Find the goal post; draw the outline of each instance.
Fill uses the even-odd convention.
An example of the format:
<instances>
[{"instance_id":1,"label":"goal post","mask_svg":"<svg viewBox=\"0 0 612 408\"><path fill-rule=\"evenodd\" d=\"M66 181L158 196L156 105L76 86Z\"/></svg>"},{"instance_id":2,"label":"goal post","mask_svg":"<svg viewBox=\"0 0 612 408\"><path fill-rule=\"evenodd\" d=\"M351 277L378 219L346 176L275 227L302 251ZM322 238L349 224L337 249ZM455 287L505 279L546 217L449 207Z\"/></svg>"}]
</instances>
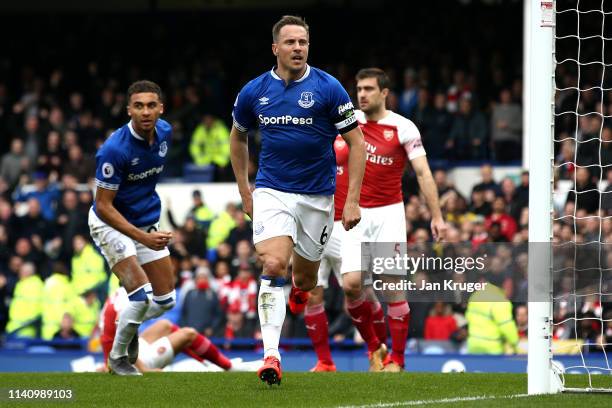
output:
<instances>
[{"instance_id":1,"label":"goal post","mask_svg":"<svg viewBox=\"0 0 612 408\"><path fill-rule=\"evenodd\" d=\"M607 356L612 346L612 314L610 310L612 290L612 194L612 156L612 102L610 82L605 72L612 69L605 45L612 40L612 2L601 0L525 0L524 55L527 60L524 65L526 108L529 112L525 128L524 145L529 151L530 191L529 200L528 331L528 393L532 395L562 392L612 392L612 359ZM554 353L560 354L567 351L576 357L565 367L554 359ZM553 344L553 333L560 341ZM571 377L565 374L582 374Z\"/></svg>"},{"instance_id":2,"label":"goal post","mask_svg":"<svg viewBox=\"0 0 612 408\"><path fill-rule=\"evenodd\" d=\"M560 391L552 366L552 258L551 248L552 236L553 147L554 129L554 66L553 62L554 42L554 5L552 1L524 0L530 9L525 11L525 44L526 50L524 54L528 61L525 65L525 82L529 84L527 94L529 110L524 148L529 150L529 252L528 275L528 394L554 393Z\"/></svg>"}]
</instances>

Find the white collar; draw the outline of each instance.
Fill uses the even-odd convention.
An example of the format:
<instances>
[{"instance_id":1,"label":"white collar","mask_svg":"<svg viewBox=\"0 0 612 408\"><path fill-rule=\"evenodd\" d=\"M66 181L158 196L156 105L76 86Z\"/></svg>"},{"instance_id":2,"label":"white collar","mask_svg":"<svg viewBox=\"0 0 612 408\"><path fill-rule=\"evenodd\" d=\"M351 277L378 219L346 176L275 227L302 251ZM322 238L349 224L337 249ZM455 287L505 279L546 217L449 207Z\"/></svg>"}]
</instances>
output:
<instances>
[{"instance_id":1,"label":"white collar","mask_svg":"<svg viewBox=\"0 0 612 408\"><path fill-rule=\"evenodd\" d=\"M128 127L133 137L139 140L144 141L145 141L145 138L137 134L134 129L132 123L131 119L129 123L128 122Z\"/></svg>"},{"instance_id":2,"label":"white collar","mask_svg":"<svg viewBox=\"0 0 612 408\"><path fill-rule=\"evenodd\" d=\"M301 82L303 81L309 76L310 72L310 67L307 63L306 66L306 70L302 77L292 82ZM275 72L275 68L277 67L273 67L270 72L273 78L278 80L282 80Z\"/></svg>"}]
</instances>

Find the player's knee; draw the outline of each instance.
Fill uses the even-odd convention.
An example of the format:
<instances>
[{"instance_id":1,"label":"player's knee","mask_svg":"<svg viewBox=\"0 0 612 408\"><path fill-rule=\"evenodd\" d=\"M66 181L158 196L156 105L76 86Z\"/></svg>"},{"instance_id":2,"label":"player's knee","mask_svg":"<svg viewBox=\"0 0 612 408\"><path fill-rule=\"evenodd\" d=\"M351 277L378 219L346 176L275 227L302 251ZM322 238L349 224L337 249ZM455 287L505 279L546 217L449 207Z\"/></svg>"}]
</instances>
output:
<instances>
[{"instance_id":1,"label":"player's knee","mask_svg":"<svg viewBox=\"0 0 612 408\"><path fill-rule=\"evenodd\" d=\"M313 307L324 304L323 289L321 286L318 286L311 291L310 290L310 295L308 299L307 306L308 307Z\"/></svg>"},{"instance_id":2,"label":"player's knee","mask_svg":"<svg viewBox=\"0 0 612 408\"><path fill-rule=\"evenodd\" d=\"M196 330L190 327L186 327L181 329L186 338L192 341L197 337L198 333Z\"/></svg>"},{"instance_id":3,"label":"player's knee","mask_svg":"<svg viewBox=\"0 0 612 408\"><path fill-rule=\"evenodd\" d=\"M343 282L343 290L346 296L347 297L351 299L355 299L361 296L362 292L362 286L360 281L349 281L347 282Z\"/></svg>"},{"instance_id":4,"label":"player's knee","mask_svg":"<svg viewBox=\"0 0 612 408\"><path fill-rule=\"evenodd\" d=\"M173 326L173 323L168 320L164 319L159 321L162 326L162 329L165 331L171 331Z\"/></svg>"},{"instance_id":5,"label":"player's knee","mask_svg":"<svg viewBox=\"0 0 612 408\"><path fill-rule=\"evenodd\" d=\"M275 277L282 277L286 275L287 263L283 260L276 256L270 255L266 255L264 258L263 267L263 271L265 275Z\"/></svg>"}]
</instances>

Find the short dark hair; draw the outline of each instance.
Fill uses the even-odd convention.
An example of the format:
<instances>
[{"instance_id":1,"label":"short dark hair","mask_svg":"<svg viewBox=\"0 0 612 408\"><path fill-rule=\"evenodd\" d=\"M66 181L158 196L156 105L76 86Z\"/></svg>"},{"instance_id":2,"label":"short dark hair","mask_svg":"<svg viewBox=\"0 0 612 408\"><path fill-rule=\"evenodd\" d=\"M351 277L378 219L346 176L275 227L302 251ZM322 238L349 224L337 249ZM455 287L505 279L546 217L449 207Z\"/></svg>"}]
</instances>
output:
<instances>
[{"instance_id":1,"label":"short dark hair","mask_svg":"<svg viewBox=\"0 0 612 408\"><path fill-rule=\"evenodd\" d=\"M289 25L295 25L303 27L306 31L309 36L309 27L306 23L304 19L298 16L289 15L285 15L277 22L273 25L272 32L273 42L276 43L278 39L279 34L282 27Z\"/></svg>"},{"instance_id":2,"label":"short dark hair","mask_svg":"<svg viewBox=\"0 0 612 408\"><path fill-rule=\"evenodd\" d=\"M390 87L390 80L388 76L382 69L378 68L366 68L359 70L355 77L356 81L358 81L367 78L376 78L378 86L382 90Z\"/></svg>"},{"instance_id":3,"label":"short dark hair","mask_svg":"<svg viewBox=\"0 0 612 408\"><path fill-rule=\"evenodd\" d=\"M160 100L162 100L162 93L161 89L159 85L151 81L147 80L140 80L135 82L130 85L127 91L128 104L132 95L138 93L153 93L157 94Z\"/></svg>"}]
</instances>

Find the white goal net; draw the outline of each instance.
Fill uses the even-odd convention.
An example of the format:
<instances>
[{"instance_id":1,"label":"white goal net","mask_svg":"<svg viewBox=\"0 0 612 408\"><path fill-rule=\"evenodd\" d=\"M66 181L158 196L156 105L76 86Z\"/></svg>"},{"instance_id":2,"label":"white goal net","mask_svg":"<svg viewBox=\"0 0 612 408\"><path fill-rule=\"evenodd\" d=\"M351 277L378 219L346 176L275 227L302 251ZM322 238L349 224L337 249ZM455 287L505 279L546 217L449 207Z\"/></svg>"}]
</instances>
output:
<instances>
[{"instance_id":1,"label":"white goal net","mask_svg":"<svg viewBox=\"0 0 612 408\"><path fill-rule=\"evenodd\" d=\"M553 54L555 82L554 113L554 165L552 276L553 293L552 298L553 311L552 336L553 361L560 360L562 355L566 356L562 371L563 391L612 391L612 296L612 92L612 0L557 0L555 5L555 18Z\"/></svg>"}]
</instances>

